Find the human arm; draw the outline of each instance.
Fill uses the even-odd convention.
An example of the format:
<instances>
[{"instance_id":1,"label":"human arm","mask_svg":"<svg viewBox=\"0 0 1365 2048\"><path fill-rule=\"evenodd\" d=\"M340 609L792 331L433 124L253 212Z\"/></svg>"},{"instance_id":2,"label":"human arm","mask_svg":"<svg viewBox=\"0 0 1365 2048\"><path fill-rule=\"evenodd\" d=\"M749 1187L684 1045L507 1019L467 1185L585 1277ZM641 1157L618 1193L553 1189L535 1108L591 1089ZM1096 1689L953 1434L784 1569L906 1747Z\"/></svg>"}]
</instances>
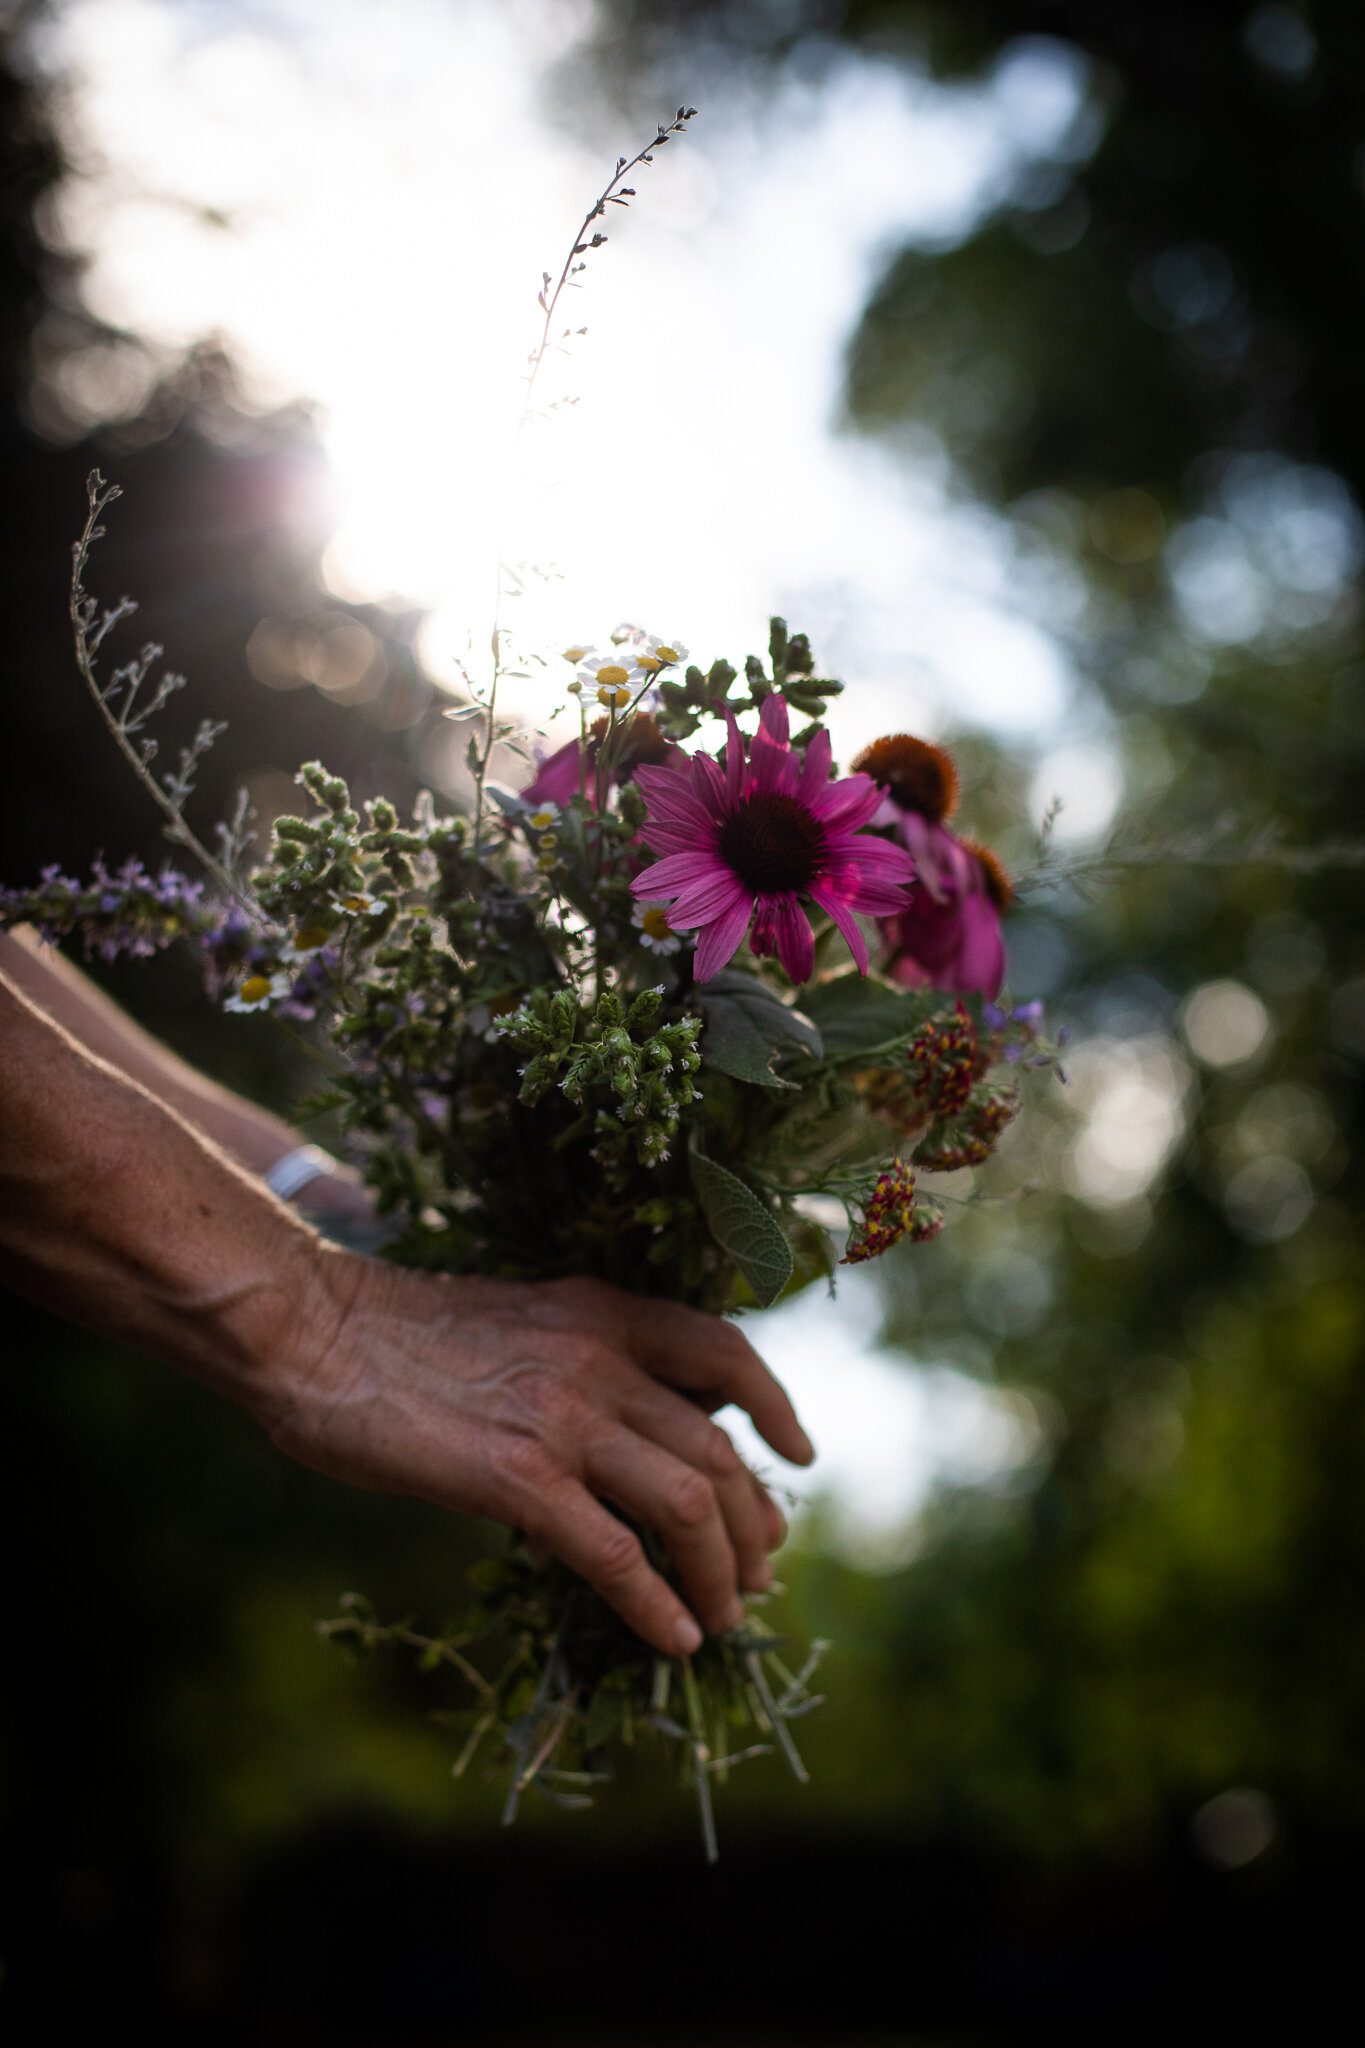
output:
<instances>
[{"instance_id":1,"label":"human arm","mask_svg":"<svg viewBox=\"0 0 1365 2048\"><path fill-rule=\"evenodd\" d=\"M205 1134L248 1172L262 1176L299 1147L299 1135L281 1118L225 1088L184 1061L138 1025L73 964L29 928L0 935L0 972L94 1055L138 1083ZM336 1162L300 1189L295 1203L307 1213L368 1217L372 1212L371 1200L353 1170Z\"/></svg>"},{"instance_id":2,"label":"human arm","mask_svg":"<svg viewBox=\"0 0 1365 2048\"><path fill-rule=\"evenodd\" d=\"M674 1304L637 1300L590 1281L526 1284L412 1273L333 1248L168 1105L88 1051L0 975L0 1270L18 1290L83 1324L135 1344L249 1408L285 1452L340 1480L510 1522L580 1572L661 1652L696 1648L697 1630L679 1594L649 1567L637 1538L604 1502L664 1536L695 1614L712 1631L738 1622L737 1589L763 1586L782 1519L705 1411L733 1400L745 1407L778 1453L804 1463L811 1453L787 1399L737 1330Z\"/></svg>"}]
</instances>

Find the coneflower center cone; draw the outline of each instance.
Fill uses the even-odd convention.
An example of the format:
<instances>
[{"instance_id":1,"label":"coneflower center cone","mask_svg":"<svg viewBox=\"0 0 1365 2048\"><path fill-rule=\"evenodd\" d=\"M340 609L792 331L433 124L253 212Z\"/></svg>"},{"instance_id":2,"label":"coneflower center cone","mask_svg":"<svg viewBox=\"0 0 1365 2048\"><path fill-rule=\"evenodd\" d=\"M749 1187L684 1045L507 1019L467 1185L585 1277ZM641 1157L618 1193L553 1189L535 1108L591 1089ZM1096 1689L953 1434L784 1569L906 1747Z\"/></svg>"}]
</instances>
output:
<instances>
[{"instance_id":1,"label":"coneflower center cone","mask_svg":"<svg viewBox=\"0 0 1365 2048\"><path fill-rule=\"evenodd\" d=\"M717 851L747 889L757 894L780 894L806 891L819 874L827 838L819 820L805 803L780 791L755 792L734 806L720 826Z\"/></svg>"}]
</instances>

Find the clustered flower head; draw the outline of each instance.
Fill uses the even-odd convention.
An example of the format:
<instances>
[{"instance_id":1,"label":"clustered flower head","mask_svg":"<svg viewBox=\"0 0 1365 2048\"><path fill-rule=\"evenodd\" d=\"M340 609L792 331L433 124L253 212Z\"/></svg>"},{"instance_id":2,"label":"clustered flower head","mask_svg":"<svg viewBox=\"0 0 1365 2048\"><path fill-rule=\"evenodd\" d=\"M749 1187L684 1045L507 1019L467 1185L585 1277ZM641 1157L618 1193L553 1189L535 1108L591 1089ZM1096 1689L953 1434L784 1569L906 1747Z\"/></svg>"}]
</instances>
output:
<instances>
[{"instance_id":1,"label":"clustered flower head","mask_svg":"<svg viewBox=\"0 0 1365 2048\"><path fill-rule=\"evenodd\" d=\"M1009 881L995 856L975 841L960 838L947 827L957 805L959 783L955 766L945 749L909 735L896 733L876 741L855 759L854 768L874 778L883 797L873 823L890 831L914 858L918 884L911 899L882 923L888 950L886 972L906 986L934 986L951 992L983 994L993 999L1003 983L1006 963L1000 920L1012 896Z\"/></svg>"},{"instance_id":2,"label":"clustered flower head","mask_svg":"<svg viewBox=\"0 0 1365 2048\"><path fill-rule=\"evenodd\" d=\"M803 757L791 746L786 703L774 693L762 703L758 732L747 748L732 711L723 706L730 733L723 766L703 752L693 756L685 774L642 766L635 774L650 810L641 837L661 858L630 885L634 893L666 904L672 925L698 929L695 978L706 983L733 957L752 921L751 950L758 957L774 955L792 981L805 982L814 970L814 941L804 904L824 910L842 932L862 973L869 955L854 913L891 916L904 905L914 869L902 848L862 831L881 802L876 785L863 774L832 781L831 743L823 727L812 734Z\"/></svg>"},{"instance_id":3,"label":"clustered flower head","mask_svg":"<svg viewBox=\"0 0 1365 2048\"><path fill-rule=\"evenodd\" d=\"M903 1239L911 1229L916 1203L915 1177L911 1168L899 1159L879 1175L862 1203L863 1220L850 1235L842 1264L861 1263L881 1255Z\"/></svg>"}]
</instances>

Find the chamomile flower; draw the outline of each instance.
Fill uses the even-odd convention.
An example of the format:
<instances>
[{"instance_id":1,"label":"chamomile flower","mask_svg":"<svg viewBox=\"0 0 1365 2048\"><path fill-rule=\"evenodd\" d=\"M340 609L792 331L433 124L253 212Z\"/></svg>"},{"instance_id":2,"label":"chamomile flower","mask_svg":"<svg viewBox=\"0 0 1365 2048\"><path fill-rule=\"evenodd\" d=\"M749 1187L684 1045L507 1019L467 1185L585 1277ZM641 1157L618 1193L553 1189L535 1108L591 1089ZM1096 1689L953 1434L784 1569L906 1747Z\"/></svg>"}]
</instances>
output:
<instances>
[{"instance_id":1,"label":"chamomile flower","mask_svg":"<svg viewBox=\"0 0 1365 2048\"><path fill-rule=\"evenodd\" d=\"M365 890L360 890L348 894L338 899L338 909L350 916L370 916L379 914L387 910L388 902L386 898L376 896Z\"/></svg>"},{"instance_id":2,"label":"chamomile flower","mask_svg":"<svg viewBox=\"0 0 1365 2048\"><path fill-rule=\"evenodd\" d=\"M247 976L236 995L225 999L224 1008L232 1013L243 1014L267 1009L273 1001L280 1001L290 993L291 979L288 975L277 972L270 975L259 973Z\"/></svg>"},{"instance_id":3,"label":"chamomile flower","mask_svg":"<svg viewBox=\"0 0 1365 2048\"><path fill-rule=\"evenodd\" d=\"M651 675L657 675L666 668L675 666L686 660L689 650L680 639L661 640L658 636L650 635L646 639L643 651L636 656L639 667Z\"/></svg>"},{"instance_id":4,"label":"chamomile flower","mask_svg":"<svg viewBox=\"0 0 1365 2048\"><path fill-rule=\"evenodd\" d=\"M604 708L622 710L631 703L640 673L635 657L623 651L615 651L609 658L594 657L579 670L577 678L584 691L594 691L598 701Z\"/></svg>"},{"instance_id":5,"label":"chamomile flower","mask_svg":"<svg viewBox=\"0 0 1365 2048\"><path fill-rule=\"evenodd\" d=\"M544 801L527 813L524 823L537 832L545 832L550 830L559 822L561 814L559 806L551 801Z\"/></svg>"},{"instance_id":6,"label":"chamomile flower","mask_svg":"<svg viewBox=\"0 0 1365 2048\"><path fill-rule=\"evenodd\" d=\"M590 643L575 643L561 650L561 658L577 669L592 658L595 651Z\"/></svg>"},{"instance_id":7,"label":"chamomile flower","mask_svg":"<svg viewBox=\"0 0 1365 2048\"><path fill-rule=\"evenodd\" d=\"M281 960L288 965L299 964L315 956L328 944L331 936L330 927L320 924L311 924L298 929L281 950Z\"/></svg>"},{"instance_id":8,"label":"chamomile flower","mask_svg":"<svg viewBox=\"0 0 1365 2048\"><path fill-rule=\"evenodd\" d=\"M640 944L647 950L657 955L670 955L678 951L688 934L676 930L669 924L666 907L662 904L638 901L632 909L632 924L640 932Z\"/></svg>"}]
</instances>

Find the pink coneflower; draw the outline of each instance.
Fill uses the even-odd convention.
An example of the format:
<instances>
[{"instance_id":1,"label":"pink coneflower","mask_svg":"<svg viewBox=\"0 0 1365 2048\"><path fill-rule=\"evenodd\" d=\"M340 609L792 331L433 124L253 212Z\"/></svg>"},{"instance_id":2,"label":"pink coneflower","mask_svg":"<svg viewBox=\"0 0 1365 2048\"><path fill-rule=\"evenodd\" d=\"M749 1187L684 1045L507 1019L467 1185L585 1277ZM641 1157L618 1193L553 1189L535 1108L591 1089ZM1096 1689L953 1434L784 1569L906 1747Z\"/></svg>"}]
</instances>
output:
<instances>
[{"instance_id":1,"label":"pink coneflower","mask_svg":"<svg viewBox=\"0 0 1365 2048\"><path fill-rule=\"evenodd\" d=\"M959 777L948 753L931 743L899 733L874 742L853 764L880 784L884 799L872 822L891 829L915 859L919 885L911 902L882 924L889 951L885 972L908 986L931 986L957 993L979 992L992 1000L1003 984L1006 962L1000 919L1011 898L1010 884L994 855L977 843L957 837L946 825L956 806Z\"/></svg>"},{"instance_id":2,"label":"pink coneflower","mask_svg":"<svg viewBox=\"0 0 1365 2048\"><path fill-rule=\"evenodd\" d=\"M914 866L902 848L860 831L878 807L880 792L863 774L831 782L831 744L823 728L811 738L803 759L790 748L786 702L775 693L763 702L758 731L748 750L732 714L724 770L709 755L694 755L685 776L666 769L641 767L636 776L652 813L640 835L662 858L631 884L635 894L668 904L671 925L699 929L694 976L706 982L732 958L754 916L751 950L760 957L774 953L793 982L807 981L814 969L814 936L801 904L804 898L827 912L845 937L861 971L867 972L868 952L853 913L890 916L905 904Z\"/></svg>"}]
</instances>

